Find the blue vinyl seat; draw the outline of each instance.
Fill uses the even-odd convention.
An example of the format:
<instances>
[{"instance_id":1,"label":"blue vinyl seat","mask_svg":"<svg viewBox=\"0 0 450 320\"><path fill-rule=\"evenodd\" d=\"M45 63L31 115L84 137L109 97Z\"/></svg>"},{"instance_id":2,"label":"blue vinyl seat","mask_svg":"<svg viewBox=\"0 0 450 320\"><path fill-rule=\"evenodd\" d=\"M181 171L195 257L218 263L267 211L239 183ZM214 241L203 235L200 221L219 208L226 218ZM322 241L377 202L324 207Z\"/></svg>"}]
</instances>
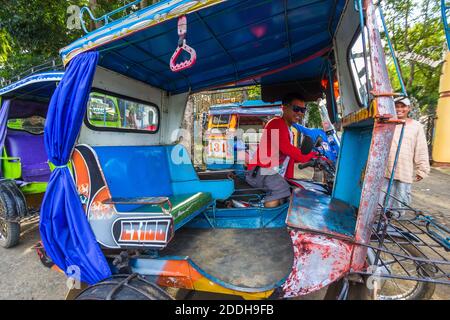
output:
<instances>
[{"instance_id":1,"label":"blue vinyl seat","mask_svg":"<svg viewBox=\"0 0 450 320\"><path fill-rule=\"evenodd\" d=\"M93 147L98 159L108 187L112 197L117 198L162 197L169 197L173 207L171 212L174 218L175 229L179 228L201 213L216 200L228 199L234 191L234 184L232 179L200 181L186 150L182 145L166 145L164 146L105 146ZM149 205L129 204L115 204L117 211L122 212L160 212L161 208Z\"/></svg>"}]
</instances>

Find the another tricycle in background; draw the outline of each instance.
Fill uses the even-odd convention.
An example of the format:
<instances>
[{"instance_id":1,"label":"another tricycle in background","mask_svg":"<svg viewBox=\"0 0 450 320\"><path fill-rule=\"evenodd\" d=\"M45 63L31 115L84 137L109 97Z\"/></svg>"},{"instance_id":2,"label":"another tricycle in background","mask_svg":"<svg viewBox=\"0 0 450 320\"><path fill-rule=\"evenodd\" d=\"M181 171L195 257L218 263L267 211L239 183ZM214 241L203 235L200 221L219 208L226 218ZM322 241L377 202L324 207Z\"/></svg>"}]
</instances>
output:
<instances>
[{"instance_id":1,"label":"another tricycle in background","mask_svg":"<svg viewBox=\"0 0 450 320\"><path fill-rule=\"evenodd\" d=\"M241 103L220 104L211 106L208 115L208 126L204 136L207 143L205 160L207 170L216 170L233 169L237 171L244 171L245 158L249 158L255 152L261 136L261 130L269 119L282 114L281 106L281 102L267 103L260 100L248 100Z\"/></svg>"},{"instance_id":2,"label":"another tricycle in background","mask_svg":"<svg viewBox=\"0 0 450 320\"><path fill-rule=\"evenodd\" d=\"M14 82L10 81L0 90L1 107L0 112L0 148L2 153L1 159L0 202L0 246L7 248L13 247L19 242L20 234L20 223L27 219L31 219L39 214L40 203L48 182L51 170L48 161L44 144L44 125L47 113L49 100L63 76L63 72L57 71L58 67L53 61L33 68L34 73L17 77Z\"/></svg>"}]
</instances>

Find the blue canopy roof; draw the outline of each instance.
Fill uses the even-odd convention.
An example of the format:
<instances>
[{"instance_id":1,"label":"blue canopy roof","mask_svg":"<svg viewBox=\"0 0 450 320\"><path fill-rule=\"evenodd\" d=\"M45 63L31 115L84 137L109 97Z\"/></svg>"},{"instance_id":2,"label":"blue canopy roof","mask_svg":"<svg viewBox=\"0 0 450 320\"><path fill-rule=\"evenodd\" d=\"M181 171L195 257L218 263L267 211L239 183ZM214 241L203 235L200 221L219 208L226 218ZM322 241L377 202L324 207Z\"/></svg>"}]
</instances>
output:
<instances>
[{"instance_id":1,"label":"blue canopy roof","mask_svg":"<svg viewBox=\"0 0 450 320\"><path fill-rule=\"evenodd\" d=\"M248 115L282 115L281 106L281 102L268 103L261 100L247 100L240 103L232 103L212 105L210 108L209 113L211 115L223 115L227 114Z\"/></svg>"},{"instance_id":2,"label":"blue canopy roof","mask_svg":"<svg viewBox=\"0 0 450 320\"><path fill-rule=\"evenodd\" d=\"M303 82L320 81L325 71L326 60L332 46L332 38L346 0L271 0L231 0L227 1L215 0L194 1L184 0L161 1L130 16L107 25L90 33L62 50L61 54L66 64L78 53L95 49L101 53L98 65L173 93L204 90L227 85L260 84L268 85L283 82ZM187 43L197 51L197 62L192 68L179 72L172 72L169 66L170 59L177 46L178 40L176 17L187 13Z\"/></svg>"},{"instance_id":3,"label":"blue canopy roof","mask_svg":"<svg viewBox=\"0 0 450 320\"><path fill-rule=\"evenodd\" d=\"M62 79L64 72L54 71L38 73L26 77L8 85L0 89L0 96L3 99L11 99L11 98L24 100L47 101L51 98L58 82Z\"/></svg>"}]
</instances>

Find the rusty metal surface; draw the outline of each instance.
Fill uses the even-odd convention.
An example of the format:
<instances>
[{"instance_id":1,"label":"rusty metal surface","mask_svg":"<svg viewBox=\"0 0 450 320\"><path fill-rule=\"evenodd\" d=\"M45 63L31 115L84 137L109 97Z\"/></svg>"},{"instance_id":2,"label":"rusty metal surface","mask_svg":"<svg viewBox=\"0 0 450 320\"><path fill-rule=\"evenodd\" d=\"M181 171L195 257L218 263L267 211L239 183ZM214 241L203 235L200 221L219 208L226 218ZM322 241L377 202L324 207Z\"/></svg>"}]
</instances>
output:
<instances>
[{"instance_id":1,"label":"rusty metal surface","mask_svg":"<svg viewBox=\"0 0 450 320\"><path fill-rule=\"evenodd\" d=\"M372 71L371 78L373 92L391 93L393 92L386 65L384 47L381 42L381 38L378 29L375 7L372 2L372 0L366 0L365 4L367 8L367 28L369 37L371 67ZM393 96L386 95L376 96L377 110L379 115L390 115L394 118L396 118L395 107L394 105Z\"/></svg>"},{"instance_id":2,"label":"rusty metal surface","mask_svg":"<svg viewBox=\"0 0 450 320\"><path fill-rule=\"evenodd\" d=\"M352 238L354 234L356 222L356 213L354 208L343 202L330 196L309 190L299 189L294 190L287 216L286 223L289 227L298 228L304 230L309 230L332 234Z\"/></svg>"},{"instance_id":3,"label":"rusty metal surface","mask_svg":"<svg viewBox=\"0 0 450 320\"><path fill-rule=\"evenodd\" d=\"M353 246L341 240L331 238L327 236L307 233L297 230L291 230L290 235L293 243L294 251L294 263L290 274L285 282L282 286L283 296L286 298L306 295L322 288L341 278L349 271L352 248Z\"/></svg>"},{"instance_id":4,"label":"rusty metal surface","mask_svg":"<svg viewBox=\"0 0 450 320\"><path fill-rule=\"evenodd\" d=\"M372 226L377 210L382 184L384 177L391 144L396 124L391 122L384 122L383 118L396 118L394 103L392 96L377 96L374 101L376 103L378 116L375 121L373 131L372 140L367 163L356 226L355 241L366 244L370 241ZM378 92L392 92L392 88L390 82L386 65L384 51L381 41L376 20L375 8L371 0L365 1L367 10L367 25L370 47L370 56L372 71L371 79L373 91ZM354 252L352 266L352 270L361 270L364 266L367 253L367 248L360 246L356 246Z\"/></svg>"}]
</instances>

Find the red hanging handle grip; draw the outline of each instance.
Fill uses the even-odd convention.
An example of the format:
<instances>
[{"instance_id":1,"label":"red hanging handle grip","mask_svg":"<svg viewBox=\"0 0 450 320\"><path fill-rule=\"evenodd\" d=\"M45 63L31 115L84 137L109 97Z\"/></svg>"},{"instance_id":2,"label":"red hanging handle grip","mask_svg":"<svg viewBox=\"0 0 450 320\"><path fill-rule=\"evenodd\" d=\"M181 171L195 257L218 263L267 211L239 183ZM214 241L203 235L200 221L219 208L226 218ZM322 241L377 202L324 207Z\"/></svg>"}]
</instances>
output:
<instances>
[{"instance_id":1,"label":"red hanging handle grip","mask_svg":"<svg viewBox=\"0 0 450 320\"><path fill-rule=\"evenodd\" d=\"M191 67L196 63L197 56L195 50L187 44L185 39L187 31L187 20L186 16L181 16L178 20L178 31L179 39L178 46L172 56L170 60L170 69L174 72L178 72ZM183 50L191 54L189 59L179 63L176 63L176 61L181 54Z\"/></svg>"}]
</instances>

